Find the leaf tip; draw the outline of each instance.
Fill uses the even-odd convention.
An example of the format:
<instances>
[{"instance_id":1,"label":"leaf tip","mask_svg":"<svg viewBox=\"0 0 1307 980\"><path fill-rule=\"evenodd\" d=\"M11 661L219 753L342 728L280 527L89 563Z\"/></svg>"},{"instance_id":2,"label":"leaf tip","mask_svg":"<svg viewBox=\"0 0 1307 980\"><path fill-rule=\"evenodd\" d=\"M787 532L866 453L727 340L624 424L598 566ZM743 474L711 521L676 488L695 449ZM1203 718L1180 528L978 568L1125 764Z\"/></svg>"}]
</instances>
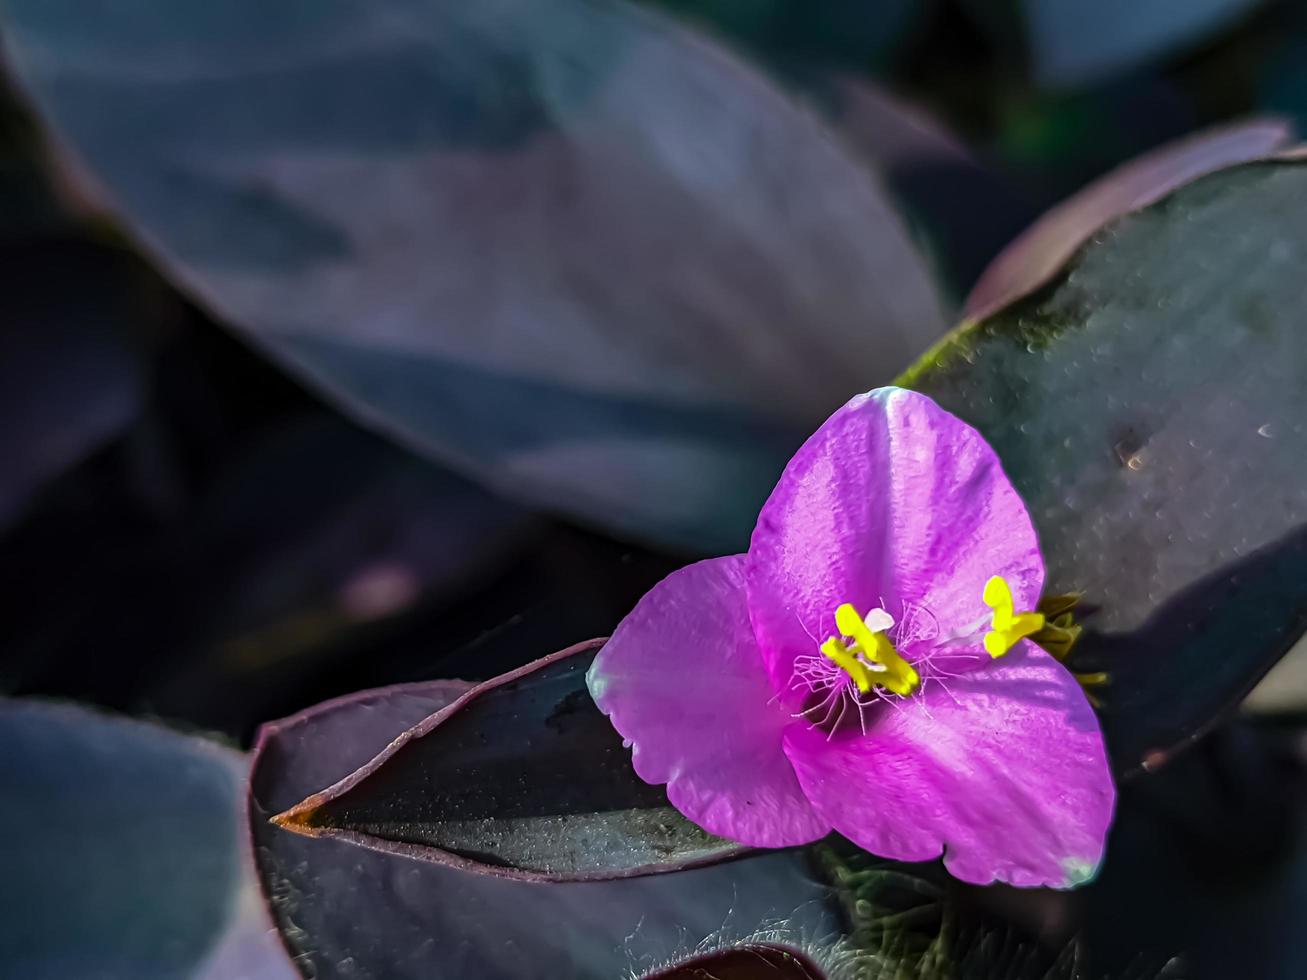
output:
<instances>
[{"instance_id":1,"label":"leaf tip","mask_svg":"<svg viewBox=\"0 0 1307 980\"><path fill-rule=\"evenodd\" d=\"M286 810L268 818L269 822L282 829L306 836L316 837L321 835L322 829L315 819L323 802L320 794L315 794Z\"/></svg>"}]
</instances>

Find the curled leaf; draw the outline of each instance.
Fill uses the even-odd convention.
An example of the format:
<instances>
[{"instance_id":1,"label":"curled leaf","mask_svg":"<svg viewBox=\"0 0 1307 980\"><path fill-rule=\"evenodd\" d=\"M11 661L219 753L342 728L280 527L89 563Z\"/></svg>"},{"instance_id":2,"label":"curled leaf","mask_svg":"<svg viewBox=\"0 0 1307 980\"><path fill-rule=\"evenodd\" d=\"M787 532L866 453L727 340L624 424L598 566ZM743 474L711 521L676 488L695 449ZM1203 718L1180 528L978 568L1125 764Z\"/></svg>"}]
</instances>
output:
<instances>
[{"instance_id":1,"label":"curled leaf","mask_svg":"<svg viewBox=\"0 0 1307 980\"><path fill-rule=\"evenodd\" d=\"M486 873L536 880L593 880L675 870L738 856L744 848L701 831L672 807L662 786L651 786L636 775L621 739L586 691L585 674L603 641L591 641L542 659L471 689L445 708L399 734L383 752L350 775L272 818L280 827L310 836L338 838L382 851Z\"/></svg>"}]
</instances>

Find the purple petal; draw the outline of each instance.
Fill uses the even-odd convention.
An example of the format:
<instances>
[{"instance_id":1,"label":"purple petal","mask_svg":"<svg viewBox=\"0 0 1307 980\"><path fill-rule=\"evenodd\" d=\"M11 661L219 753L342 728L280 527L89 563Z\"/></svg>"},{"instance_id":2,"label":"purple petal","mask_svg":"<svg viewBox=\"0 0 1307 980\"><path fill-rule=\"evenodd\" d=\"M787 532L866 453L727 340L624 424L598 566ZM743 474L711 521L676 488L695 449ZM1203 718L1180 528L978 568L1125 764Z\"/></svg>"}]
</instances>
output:
<instances>
[{"instance_id":1,"label":"purple petal","mask_svg":"<svg viewBox=\"0 0 1307 980\"><path fill-rule=\"evenodd\" d=\"M796 727L786 734L786 750L813 805L842 835L876 855L911 861L936 858L943 850L945 867L957 878L982 885L997 880L1021 886L1073 887L1092 876L1101 859L1115 796L1101 734L1094 714L1074 677L1048 654L1024 643L988 668L945 682L928 682L918 697L886 706L869 733L837 736L829 742L824 732Z\"/></svg>"},{"instance_id":2,"label":"purple petal","mask_svg":"<svg viewBox=\"0 0 1307 980\"><path fill-rule=\"evenodd\" d=\"M652 784L667 783L668 798L681 813L711 833L753 846L778 847L806 843L829 833L829 825L814 813L782 748L782 735L792 719L776 701L753 636L745 600L743 555L695 563L670 575L641 599L597 656L587 678L592 697L622 736L633 744L633 766L641 778Z\"/></svg>"},{"instance_id":3,"label":"purple petal","mask_svg":"<svg viewBox=\"0 0 1307 980\"><path fill-rule=\"evenodd\" d=\"M899 619L927 616L939 638L973 634L989 615L982 598L984 583L995 574L1007 578L1019 610L1033 609L1042 588L1044 571L1034 530L1022 501L1006 477L994 452L975 430L918 393L898 388L881 388L856 397L832 416L796 453L762 511L749 548L747 579L750 612L759 644L777 690L788 688L796 656L813 653L822 640L834 633L834 611L848 601L862 613L880 606ZM989 662L977 643L969 653L949 661L953 673ZM899 650L910 661L919 660L927 651Z\"/></svg>"}]
</instances>

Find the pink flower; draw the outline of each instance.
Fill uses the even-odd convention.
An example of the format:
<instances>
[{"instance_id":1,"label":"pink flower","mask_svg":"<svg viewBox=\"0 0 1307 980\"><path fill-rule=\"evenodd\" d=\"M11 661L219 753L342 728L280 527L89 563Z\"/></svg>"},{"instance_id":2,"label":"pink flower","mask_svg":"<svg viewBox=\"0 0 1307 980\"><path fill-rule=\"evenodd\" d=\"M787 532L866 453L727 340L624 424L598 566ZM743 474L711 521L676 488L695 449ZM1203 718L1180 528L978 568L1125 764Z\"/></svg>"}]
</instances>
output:
<instances>
[{"instance_id":1,"label":"pink flower","mask_svg":"<svg viewBox=\"0 0 1307 980\"><path fill-rule=\"evenodd\" d=\"M991 448L977 432L917 392L884 387L853 399L830 418L794 456L760 515L748 553L700 562L671 574L641 600L599 653L587 678L591 695L633 749L634 769L648 783L666 783L671 804L707 831L751 846L778 847L808 843L834 830L874 854L910 862L943 856L948 871L967 882L1070 887L1090 879L1100 863L1115 793L1097 720L1078 682L1058 661L1025 639L1044 623L1034 610L1044 582L1044 566L1029 515Z\"/></svg>"}]
</instances>

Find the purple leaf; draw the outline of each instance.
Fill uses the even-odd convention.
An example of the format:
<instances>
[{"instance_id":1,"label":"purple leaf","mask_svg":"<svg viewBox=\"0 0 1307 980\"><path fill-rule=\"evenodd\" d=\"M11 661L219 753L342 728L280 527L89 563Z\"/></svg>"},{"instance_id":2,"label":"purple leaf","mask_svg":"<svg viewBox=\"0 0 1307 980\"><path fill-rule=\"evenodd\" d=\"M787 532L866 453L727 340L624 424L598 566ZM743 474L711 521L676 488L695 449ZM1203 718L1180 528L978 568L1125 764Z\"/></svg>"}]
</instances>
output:
<instances>
[{"instance_id":1,"label":"purple leaf","mask_svg":"<svg viewBox=\"0 0 1307 980\"><path fill-rule=\"evenodd\" d=\"M742 944L699 955L663 969L645 975L641 980L823 980L825 974L803 953L788 947L765 943L761 944Z\"/></svg>"},{"instance_id":2,"label":"purple leaf","mask_svg":"<svg viewBox=\"0 0 1307 980\"><path fill-rule=\"evenodd\" d=\"M688 956L708 936L725 943L780 924L781 943L828 932L832 926L825 889L809 877L798 854L773 854L675 874L612 881L540 885L362 848L341 840L306 838L275 827L267 818L366 763L396 737L473 689L461 681L438 681L369 691L327 703L262 729L255 750L249 802L250 826L263 887L285 943L306 976L321 980L556 980L560 977L607 980Z\"/></svg>"},{"instance_id":3,"label":"purple leaf","mask_svg":"<svg viewBox=\"0 0 1307 980\"><path fill-rule=\"evenodd\" d=\"M398 735L381 754L333 786L315 793L273 819L281 827L311 836L338 838L378 850L481 872L531 880L595 880L675 870L738 856L745 848L705 832L671 807L663 787L647 784L636 775L619 735L589 697L584 677L603 641L588 641L477 686L451 705Z\"/></svg>"},{"instance_id":4,"label":"purple leaf","mask_svg":"<svg viewBox=\"0 0 1307 980\"><path fill-rule=\"evenodd\" d=\"M1204 175L1235 164L1273 155L1293 138L1292 124L1276 119L1261 119L1204 131L1152 151L1109 172L1045 214L1003 250L985 270L967 298L963 315L967 321L981 320L1045 285L1092 235L1110 221L1161 199L1181 186Z\"/></svg>"},{"instance_id":5,"label":"purple leaf","mask_svg":"<svg viewBox=\"0 0 1307 980\"><path fill-rule=\"evenodd\" d=\"M508 0L498 3L331 0L274 10L259 0L227 0L218 17L205 4L134 1L111 8L59 0L4 0L4 34L15 68L49 122L109 193L114 207L179 282L263 350L365 422L509 495L641 536L709 549L743 543L749 517L798 439L852 392L888 379L940 332L943 318L928 271L879 182L816 122L742 63L648 10L577 0Z\"/></svg>"}]
</instances>

